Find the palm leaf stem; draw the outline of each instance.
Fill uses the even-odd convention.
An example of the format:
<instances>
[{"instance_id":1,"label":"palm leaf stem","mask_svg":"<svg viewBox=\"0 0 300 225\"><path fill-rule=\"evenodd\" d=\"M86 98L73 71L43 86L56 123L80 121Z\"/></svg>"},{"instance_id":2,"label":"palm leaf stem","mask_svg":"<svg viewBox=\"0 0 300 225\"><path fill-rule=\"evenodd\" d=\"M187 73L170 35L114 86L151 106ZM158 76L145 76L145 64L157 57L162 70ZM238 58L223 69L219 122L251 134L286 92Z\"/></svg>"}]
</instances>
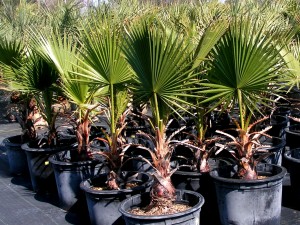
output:
<instances>
[{"instance_id":1,"label":"palm leaf stem","mask_svg":"<svg viewBox=\"0 0 300 225\"><path fill-rule=\"evenodd\" d=\"M111 105L111 133L113 137L115 133L115 108L114 93L114 86L111 82L110 87L110 95L111 99L110 97L111 101L110 103Z\"/></svg>"},{"instance_id":2,"label":"palm leaf stem","mask_svg":"<svg viewBox=\"0 0 300 225\"><path fill-rule=\"evenodd\" d=\"M155 114L156 114L155 116L156 126L160 128L159 129L162 133L162 127L160 125L160 119L159 110L157 97L157 93L154 92L153 95L154 100L154 104Z\"/></svg>"},{"instance_id":3,"label":"palm leaf stem","mask_svg":"<svg viewBox=\"0 0 300 225\"><path fill-rule=\"evenodd\" d=\"M237 89L238 98L238 102L240 115L240 120L241 128L244 129L244 124L245 126L244 121L244 117L243 106L244 108L242 98L242 94L240 89Z\"/></svg>"}]
</instances>

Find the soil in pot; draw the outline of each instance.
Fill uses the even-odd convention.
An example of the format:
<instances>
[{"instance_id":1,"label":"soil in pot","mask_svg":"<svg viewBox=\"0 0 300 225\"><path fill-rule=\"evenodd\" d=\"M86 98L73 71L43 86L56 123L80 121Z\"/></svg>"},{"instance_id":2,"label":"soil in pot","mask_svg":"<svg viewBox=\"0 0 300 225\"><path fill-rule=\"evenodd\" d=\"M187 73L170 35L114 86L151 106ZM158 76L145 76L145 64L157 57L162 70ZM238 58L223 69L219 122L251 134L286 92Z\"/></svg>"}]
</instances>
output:
<instances>
[{"instance_id":1,"label":"soil in pot","mask_svg":"<svg viewBox=\"0 0 300 225\"><path fill-rule=\"evenodd\" d=\"M99 176L85 180L80 185L81 189L85 192L91 223L94 225L123 225L124 221L121 216L121 214L118 210L120 203L125 199L131 196L145 192L151 185L153 180L149 174L141 172L138 173L134 172L123 172L123 179L131 178L127 182L134 182L139 184L135 187L131 188L125 188L125 182L122 184L120 184L121 190L98 190L98 187L106 187L107 174L100 174Z\"/></svg>"},{"instance_id":2,"label":"soil in pot","mask_svg":"<svg viewBox=\"0 0 300 225\"><path fill-rule=\"evenodd\" d=\"M5 146L9 164L9 169L10 173L14 175L18 175L27 174L28 172L28 168L26 155L24 151L22 150L21 145L24 143L21 135L17 135L15 136L9 137L4 139L3 142Z\"/></svg>"},{"instance_id":3,"label":"soil in pot","mask_svg":"<svg viewBox=\"0 0 300 225\"><path fill-rule=\"evenodd\" d=\"M287 170L283 167L269 164L259 164L257 168L259 175L268 176L264 179L252 180L235 179L231 177L236 173L234 166L220 167L210 173L215 183L218 203L221 223L224 225L236 224L251 225L280 225L282 190L282 182Z\"/></svg>"},{"instance_id":4,"label":"soil in pot","mask_svg":"<svg viewBox=\"0 0 300 225\"><path fill-rule=\"evenodd\" d=\"M201 208L204 203L204 197L198 193L190 191L182 190L176 190L176 202L184 205L188 205L190 208L184 211L177 213L165 215L153 216L136 215L129 212L133 209L138 208L143 208L149 205L150 201L150 193L145 193L141 195L136 195L128 199L124 200L120 206L119 211L121 212L126 223L126 225L134 225L138 224L143 225L145 224L150 225L163 225L167 224L186 225L200 225L200 212Z\"/></svg>"}]
</instances>

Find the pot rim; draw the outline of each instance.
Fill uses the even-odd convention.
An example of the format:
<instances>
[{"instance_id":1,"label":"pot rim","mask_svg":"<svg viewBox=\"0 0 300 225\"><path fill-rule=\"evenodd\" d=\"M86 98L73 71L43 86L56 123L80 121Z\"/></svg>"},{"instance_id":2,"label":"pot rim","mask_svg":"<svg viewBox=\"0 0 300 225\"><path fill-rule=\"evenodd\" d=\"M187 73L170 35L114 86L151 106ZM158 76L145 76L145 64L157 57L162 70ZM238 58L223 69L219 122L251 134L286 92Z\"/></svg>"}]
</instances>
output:
<instances>
[{"instance_id":1,"label":"pot rim","mask_svg":"<svg viewBox=\"0 0 300 225\"><path fill-rule=\"evenodd\" d=\"M300 159L299 159L292 157L292 151L300 151L300 148L297 148L289 150L284 153L284 157L288 160L293 162L300 163Z\"/></svg>"},{"instance_id":2,"label":"pot rim","mask_svg":"<svg viewBox=\"0 0 300 225\"><path fill-rule=\"evenodd\" d=\"M68 149L70 150L65 150L57 152L49 156L48 161L54 165L65 166L76 166L76 165L80 166L93 164L98 163L100 163L100 161L96 159L94 159L83 161L69 162L61 161L56 159L56 154L57 154L68 151L72 151L72 149Z\"/></svg>"},{"instance_id":3,"label":"pot rim","mask_svg":"<svg viewBox=\"0 0 300 225\"><path fill-rule=\"evenodd\" d=\"M137 172L140 174L144 174L148 176L150 178L142 184L138 186L129 189L111 190L96 190L92 189L90 184L92 179L97 179L98 177L106 175L108 173L103 173L91 178L84 180L80 183L80 188L84 191L90 194L103 195L115 195L125 193L132 193L130 192L141 190L148 187L152 184L153 178L149 173L145 172Z\"/></svg>"},{"instance_id":4,"label":"pot rim","mask_svg":"<svg viewBox=\"0 0 300 225\"><path fill-rule=\"evenodd\" d=\"M3 141L2 141L5 146L10 146L14 147L16 146L20 146L25 143L21 141L22 137L22 135L18 134L20 135L15 135L4 138ZM18 142L12 142L13 139L20 139L20 142L16 143Z\"/></svg>"},{"instance_id":5,"label":"pot rim","mask_svg":"<svg viewBox=\"0 0 300 225\"><path fill-rule=\"evenodd\" d=\"M261 184L267 183L270 182L274 182L278 180L283 179L287 172L286 168L283 167L278 165L265 163L261 163L258 165L264 165L264 167L270 166L280 168L281 170L280 172L276 174L263 179L247 180L240 179L234 178L228 178L219 176L216 169L210 172L210 176L214 179L225 183L229 183L242 185Z\"/></svg>"},{"instance_id":6,"label":"pot rim","mask_svg":"<svg viewBox=\"0 0 300 225\"><path fill-rule=\"evenodd\" d=\"M148 216L141 215L137 215L130 213L124 209L124 206L127 202L132 200L132 198L137 198L141 196L142 194L135 195L129 198L124 200L119 207L119 212L123 215L130 218L147 220L147 219L151 220L156 219L169 219L178 217L183 216L187 214L191 214L201 208L204 203L204 197L200 194L196 192L187 190L182 190L176 189L177 194L179 191L180 196L182 196L184 192L185 193L193 195L199 199L198 203L190 208L190 209L180 212L172 214Z\"/></svg>"},{"instance_id":7,"label":"pot rim","mask_svg":"<svg viewBox=\"0 0 300 225\"><path fill-rule=\"evenodd\" d=\"M287 133L296 134L294 135L299 135L300 137L300 132L296 132L292 130L290 130L291 126L292 128L295 127L299 127L300 129L300 124L295 124L290 126L289 126L285 128L285 132Z\"/></svg>"},{"instance_id":8,"label":"pot rim","mask_svg":"<svg viewBox=\"0 0 300 225\"><path fill-rule=\"evenodd\" d=\"M31 152L41 152L52 153L56 153L60 151L67 150L71 148L71 144L70 144L63 146L59 146L43 148L44 147L40 148L30 147L29 144L29 142L22 144L21 147L24 151Z\"/></svg>"}]
</instances>

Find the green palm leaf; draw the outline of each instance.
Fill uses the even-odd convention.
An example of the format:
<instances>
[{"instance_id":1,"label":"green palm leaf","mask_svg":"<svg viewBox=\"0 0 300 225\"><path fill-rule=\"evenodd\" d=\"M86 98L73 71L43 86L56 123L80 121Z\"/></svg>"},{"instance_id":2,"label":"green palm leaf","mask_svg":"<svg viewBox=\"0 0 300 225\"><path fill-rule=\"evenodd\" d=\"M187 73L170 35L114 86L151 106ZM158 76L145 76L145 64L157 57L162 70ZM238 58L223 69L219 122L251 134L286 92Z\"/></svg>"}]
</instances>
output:
<instances>
[{"instance_id":1,"label":"green palm leaf","mask_svg":"<svg viewBox=\"0 0 300 225\"><path fill-rule=\"evenodd\" d=\"M290 45L280 51L281 56L282 55L284 62L285 60L286 66L288 71L285 74L280 80L290 87L289 90L293 88L295 85L298 89L299 88L300 78L300 44L298 39L290 43Z\"/></svg>"},{"instance_id":2,"label":"green palm leaf","mask_svg":"<svg viewBox=\"0 0 300 225\"><path fill-rule=\"evenodd\" d=\"M116 30L104 24L103 26L89 27L84 29L83 34L83 39L84 52L82 55L84 64L90 70L85 70L89 75L82 74L82 76L86 76L95 82L99 85L103 86L108 85L113 85L125 83L131 79L131 73L126 60L122 57L121 53L120 42L121 37Z\"/></svg>"},{"instance_id":3,"label":"green palm leaf","mask_svg":"<svg viewBox=\"0 0 300 225\"><path fill-rule=\"evenodd\" d=\"M92 103L93 99L93 92L92 87L90 84L92 80L78 75L80 66L79 67L80 59L79 52L77 47L78 43L71 37L66 34L61 38L57 38L56 32L47 36L46 35L38 34L35 37L33 41L37 49L38 54L45 60L50 64L54 66L52 67L59 73L59 77L61 81L59 86L68 99L78 106L79 115L83 115L87 108L89 108Z\"/></svg>"},{"instance_id":4,"label":"green palm leaf","mask_svg":"<svg viewBox=\"0 0 300 225\"><path fill-rule=\"evenodd\" d=\"M126 46L124 50L127 59L135 73L135 78L136 84L133 88L134 93L138 101L151 104L155 118L156 126L159 126L160 121L166 124L168 115L172 110L178 113L178 109L186 110L186 106L190 104L184 99L192 95L186 92L193 90L192 85L194 82L191 75L191 64L189 60L191 53L188 46L185 46L183 41L172 33L162 32L161 30L151 29L147 22L143 22L139 25L134 26L128 35Z\"/></svg>"},{"instance_id":5,"label":"green palm leaf","mask_svg":"<svg viewBox=\"0 0 300 225\"><path fill-rule=\"evenodd\" d=\"M214 22L207 27L204 31L203 35L202 35L198 44L195 51L195 57L194 61L193 68L197 67L207 56L212 49L217 43L224 34L228 28L228 22L225 20L220 19L215 22Z\"/></svg>"},{"instance_id":6,"label":"green palm leaf","mask_svg":"<svg viewBox=\"0 0 300 225\"><path fill-rule=\"evenodd\" d=\"M132 78L132 73L126 60L122 55L120 46L122 42L121 36L117 29L113 26L109 26L107 21L102 24L83 28L82 34L83 40L83 48L80 55L82 58L80 61L77 72L73 74L77 76L78 81L85 83L89 80L88 84L91 85L96 94L99 94L98 90L102 89L105 93L109 100L107 104L110 114L110 124L112 133L116 133L116 122L121 114L120 110L124 108L118 105L117 99L120 92L127 88L126 84L130 82ZM124 102L128 102L128 98L124 98ZM95 21L90 24L97 24Z\"/></svg>"},{"instance_id":7,"label":"green palm leaf","mask_svg":"<svg viewBox=\"0 0 300 225\"><path fill-rule=\"evenodd\" d=\"M0 56L0 60L1 64L4 64L8 66L12 66L12 67L16 68L20 66L19 62L25 57L24 52L24 46L22 42L21 41L17 39L13 39L9 40L10 39L3 37L5 38L0 39L0 52L1 52Z\"/></svg>"},{"instance_id":8,"label":"green palm leaf","mask_svg":"<svg viewBox=\"0 0 300 225\"><path fill-rule=\"evenodd\" d=\"M245 109L250 112L259 111L258 104L268 105L269 98L263 96L270 96L275 90L271 84L278 76L278 70L281 66L279 58L279 51L274 47L276 44L274 39L271 34L263 34L263 26L258 26L255 22L248 20L244 22L240 21L236 21L231 25L229 30L212 52L213 60L211 64L212 69L207 77L208 81L201 84L209 90L200 91L200 93L208 93L211 95L203 102L208 102L220 99L216 102L215 106L222 103L228 105L231 101L238 102L240 109L241 123L243 128L246 115Z\"/></svg>"}]
</instances>

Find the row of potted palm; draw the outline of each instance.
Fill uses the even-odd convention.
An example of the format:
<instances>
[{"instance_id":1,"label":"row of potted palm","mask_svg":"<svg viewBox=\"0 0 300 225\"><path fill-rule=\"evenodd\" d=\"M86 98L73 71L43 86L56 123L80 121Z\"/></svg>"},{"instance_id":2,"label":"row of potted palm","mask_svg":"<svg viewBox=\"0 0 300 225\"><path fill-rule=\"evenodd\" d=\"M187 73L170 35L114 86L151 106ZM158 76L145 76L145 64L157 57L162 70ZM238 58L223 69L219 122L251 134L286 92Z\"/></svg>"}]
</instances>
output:
<instances>
[{"instance_id":1,"label":"row of potted palm","mask_svg":"<svg viewBox=\"0 0 300 225\"><path fill-rule=\"evenodd\" d=\"M98 25L97 20L91 21L89 26L82 28L79 41L66 33L63 37L54 32L50 35L41 34L37 32L29 46L24 47L25 55L19 62L21 66L15 69L15 64L3 66L4 79L8 85L14 84L18 90L27 91L32 94L36 94L40 109L51 128L43 142L37 136L40 147L48 145L52 148L60 143L56 135L54 119L57 115L51 111L53 92L63 94L78 107L69 117L75 122L75 133L77 146L73 145L72 150L54 155L50 160L53 165L58 164L60 171L63 164L77 175L68 176L69 183L74 181L76 188L67 189L67 193L59 192L64 208L69 208L77 196L80 182L96 173L105 173L101 180L108 190L98 191L103 193L102 198L112 198L114 192L121 195L123 199L137 192L130 192L121 185L124 180L124 174L121 169L127 150L132 146L122 134L126 126L127 114L134 105L147 106L152 115L152 119L146 119L152 129L151 133L139 131L136 135L151 145L145 146L137 143L136 147L150 153L151 161L139 156L154 168L153 181L147 208L155 208L158 213L167 210L174 201L186 201L198 199L190 203L192 207L184 219L178 219L183 213L159 216L136 216L127 211L137 204L144 204L143 195L130 198L123 203L121 209L127 224L149 223L149 219L157 224L170 220L185 220L192 224L199 223L200 209L203 203L203 196L187 191L176 191L170 179L177 169L172 167L171 161L173 149L180 145L188 146L198 151L199 171L207 173L207 155L211 142L206 140L205 132L204 112L209 112L222 104L224 108L231 109L237 103L238 108L237 137L222 131L217 132L230 140L221 140L222 136L214 140L218 149L215 154L228 150L239 169L229 166L221 166L211 173L217 184L225 181L231 184L224 190L224 184L217 186L222 224L228 224L230 220L239 223L251 223L253 214L259 218L259 223L279 224L280 219L281 183L286 170L281 167L257 164L267 154L255 159L255 153L260 145L259 138L267 135L265 130L252 132L256 124L254 111L262 113L260 106L268 106L269 96L277 90L274 84L283 70L284 65L280 56L281 43L277 41L277 32L266 33L264 27L251 18L218 19L208 26L196 44L164 27L157 21L147 17L139 20L138 24L128 25L123 31L108 20ZM173 140L184 127L166 137L170 115L182 118L182 112L187 113L193 119L193 112L197 112L196 116L198 130L195 143L188 140ZM271 190L279 193L273 199L275 209L270 207L270 214L263 213L267 207L262 203L259 210L237 216L234 212L244 208L253 210L258 208L250 205L249 200L239 199L235 209L230 202L232 192L245 193L252 197L262 187L264 196L268 197ZM106 112L106 120L109 130L96 138L106 149L94 151L90 138L91 118L95 109ZM96 224L112 224L119 215L106 222L103 216L92 211L94 207L90 206L91 215L96 214L92 222ZM74 160L77 166L91 169L92 162L106 166L102 169L93 167L92 171L72 169ZM23 87L39 80L42 85L38 91ZM82 184L82 189L87 189L84 185L93 185L91 179ZM237 191L232 191L233 187L242 185L245 189ZM137 174L129 177L136 181L142 178ZM265 179L256 179L262 173L269 177ZM57 185L62 186L56 174ZM46 101L38 101L41 95ZM71 193L71 200L65 198ZM202 68L208 69L204 74ZM86 192L93 193L97 191L93 190ZM60 88L52 92L54 87ZM117 211L118 205L113 209Z\"/></svg>"}]
</instances>

